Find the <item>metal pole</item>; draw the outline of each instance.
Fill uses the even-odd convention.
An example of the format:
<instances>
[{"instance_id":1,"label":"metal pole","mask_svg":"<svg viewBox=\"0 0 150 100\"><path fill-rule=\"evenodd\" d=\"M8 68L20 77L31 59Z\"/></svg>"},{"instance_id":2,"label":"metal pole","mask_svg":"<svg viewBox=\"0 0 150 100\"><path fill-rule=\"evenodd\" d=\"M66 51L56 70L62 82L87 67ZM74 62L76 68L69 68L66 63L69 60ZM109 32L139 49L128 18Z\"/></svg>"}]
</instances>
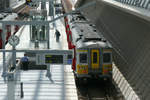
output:
<instances>
[{"instance_id":1,"label":"metal pole","mask_svg":"<svg viewBox=\"0 0 150 100\"><path fill-rule=\"evenodd\" d=\"M9 76L8 78L7 89L7 95L8 99L6 100L15 100L15 81L13 80L9 80Z\"/></svg>"},{"instance_id":2,"label":"metal pole","mask_svg":"<svg viewBox=\"0 0 150 100\"><path fill-rule=\"evenodd\" d=\"M5 32L6 34L5 27L7 25L3 24L2 25L2 31L3 29L2 34L2 49L5 49L5 43L6 39ZM6 53L4 51L3 53L3 70L2 77L6 77L6 66L5 61L6 61L5 57Z\"/></svg>"},{"instance_id":3,"label":"metal pole","mask_svg":"<svg viewBox=\"0 0 150 100\"><path fill-rule=\"evenodd\" d=\"M6 27L5 26L7 25L3 24L2 25L2 49L5 49L5 47L6 35L5 36L6 32Z\"/></svg>"},{"instance_id":4,"label":"metal pole","mask_svg":"<svg viewBox=\"0 0 150 100\"><path fill-rule=\"evenodd\" d=\"M41 9L45 9L46 7L46 2L41 2Z\"/></svg>"},{"instance_id":5,"label":"metal pole","mask_svg":"<svg viewBox=\"0 0 150 100\"><path fill-rule=\"evenodd\" d=\"M52 1L53 13L53 20L55 17L55 12L54 1ZM55 21L53 24L53 27L55 27Z\"/></svg>"},{"instance_id":6,"label":"metal pole","mask_svg":"<svg viewBox=\"0 0 150 100\"><path fill-rule=\"evenodd\" d=\"M13 47L13 51L12 55L13 61L13 67L16 68L16 50L14 45Z\"/></svg>"},{"instance_id":7,"label":"metal pole","mask_svg":"<svg viewBox=\"0 0 150 100\"><path fill-rule=\"evenodd\" d=\"M48 14L50 17L50 1L47 3L49 3L49 7L48 10L49 10Z\"/></svg>"},{"instance_id":8,"label":"metal pole","mask_svg":"<svg viewBox=\"0 0 150 100\"><path fill-rule=\"evenodd\" d=\"M23 82L20 83L21 87L21 93L20 97L23 98L24 96L23 86Z\"/></svg>"},{"instance_id":9,"label":"metal pole","mask_svg":"<svg viewBox=\"0 0 150 100\"><path fill-rule=\"evenodd\" d=\"M33 36L32 29L33 31L32 26L33 25L29 25L29 31L30 35L30 39L31 41ZM31 19L29 19L31 22L32 19L31 15L29 18Z\"/></svg>"},{"instance_id":10,"label":"metal pole","mask_svg":"<svg viewBox=\"0 0 150 100\"><path fill-rule=\"evenodd\" d=\"M46 35L47 33L47 49L51 48L50 47L50 42L49 44L50 40L50 30L49 32L50 28L48 23L46 26L46 31L47 29L46 33L47 31Z\"/></svg>"},{"instance_id":11,"label":"metal pole","mask_svg":"<svg viewBox=\"0 0 150 100\"><path fill-rule=\"evenodd\" d=\"M49 1L49 17L50 15L53 21L54 19L54 1ZM54 28L54 24L53 22L53 26Z\"/></svg>"},{"instance_id":12,"label":"metal pole","mask_svg":"<svg viewBox=\"0 0 150 100\"><path fill-rule=\"evenodd\" d=\"M51 2L52 4L52 1L49 1L49 16L51 16L52 11L52 7L50 6L52 6Z\"/></svg>"}]
</instances>

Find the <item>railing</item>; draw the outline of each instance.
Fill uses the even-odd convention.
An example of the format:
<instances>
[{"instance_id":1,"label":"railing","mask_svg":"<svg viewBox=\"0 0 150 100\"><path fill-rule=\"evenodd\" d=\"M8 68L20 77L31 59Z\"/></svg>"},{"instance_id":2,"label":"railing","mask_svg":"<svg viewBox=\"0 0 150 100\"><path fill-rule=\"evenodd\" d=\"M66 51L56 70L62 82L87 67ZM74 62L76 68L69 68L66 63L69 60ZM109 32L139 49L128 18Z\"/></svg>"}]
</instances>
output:
<instances>
[{"instance_id":1,"label":"railing","mask_svg":"<svg viewBox=\"0 0 150 100\"><path fill-rule=\"evenodd\" d=\"M141 100L139 96L139 95L136 94L128 82L122 74L117 67L117 65L116 67L114 63L113 65L113 79L115 83L118 87L123 95L125 100Z\"/></svg>"},{"instance_id":2,"label":"railing","mask_svg":"<svg viewBox=\"0 0 150 100\"><path fill-rule=\"evenodd\" d=\"M149 10L150 10L150 0L113 0L116 1L126 4L138 7L143 8Z\"/></svg>"}]
</instances>

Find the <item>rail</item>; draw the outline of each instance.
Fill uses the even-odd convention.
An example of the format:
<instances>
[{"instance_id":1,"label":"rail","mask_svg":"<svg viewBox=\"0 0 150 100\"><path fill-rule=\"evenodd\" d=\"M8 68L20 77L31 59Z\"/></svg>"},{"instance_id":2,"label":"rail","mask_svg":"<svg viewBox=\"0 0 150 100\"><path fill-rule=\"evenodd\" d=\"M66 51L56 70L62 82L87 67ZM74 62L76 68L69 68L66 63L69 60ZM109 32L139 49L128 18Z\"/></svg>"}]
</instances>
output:
<instances>
[{"instance_id":1,"label":"rail","mask_svg":"<svg viewBox=\"0 0 150 100\"><path fill-rule=\"evenodd\" d=\"M114 90L112 89L115 89L111 86L114 85L110 82L108 82L105 86L106 90L105 88L105 98L104 96L105 99L103 100L115 100L113 97Z\"/></svg>"},{"instance_id":2,"label":"rail","mask_svg":"<svg viewBox=\"0 0 150 100\"><path fill-rule=\"evenodd\" d=\"M92 79L90 80L89 80L85 82L81 82L81 81L76 83L77 85L78 92L78 96L80 100L121 100L115 96L117 96L116 88L114 87L114 83L113 85L110 81L106 80L108 81L101 80L103 79L99 80L95 79L96 80Z\"/></svg>"}]
</instances>

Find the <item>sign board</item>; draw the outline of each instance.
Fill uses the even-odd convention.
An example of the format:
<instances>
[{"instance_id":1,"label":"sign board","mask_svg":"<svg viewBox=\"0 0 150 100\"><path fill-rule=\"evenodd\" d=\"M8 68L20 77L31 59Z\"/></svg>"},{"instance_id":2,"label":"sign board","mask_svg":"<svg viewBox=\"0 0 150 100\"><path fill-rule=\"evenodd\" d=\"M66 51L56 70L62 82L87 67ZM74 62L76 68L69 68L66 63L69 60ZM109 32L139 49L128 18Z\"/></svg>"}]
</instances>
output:
<instances>
[{"instance_id":1,"label":"sign board","mask_svg":"<svg viewBox=\"0 0 150 100\"><path fill-rule=\"evenodd\" d=\"M62 49L61 51L59 50L57 51L56 49L56 52L49 53L51 52L47 53L42 53L36 54L36 64L39 65L47 65L51 64L58 65L68 65L72 64L72 58L73 52L70 50L66 51L65 49L65 53Z\"/></svg>"},{"instance_id":2,"label":"sign board","mask_svg":"<svg viewBox=\"0 0 150 100\"><path fill-rule=\"evenodd\" d=\"M46 54L45 57L45 63L48 64L63 64L63 55L58 55Z\"/></svg>"}]
</instances>

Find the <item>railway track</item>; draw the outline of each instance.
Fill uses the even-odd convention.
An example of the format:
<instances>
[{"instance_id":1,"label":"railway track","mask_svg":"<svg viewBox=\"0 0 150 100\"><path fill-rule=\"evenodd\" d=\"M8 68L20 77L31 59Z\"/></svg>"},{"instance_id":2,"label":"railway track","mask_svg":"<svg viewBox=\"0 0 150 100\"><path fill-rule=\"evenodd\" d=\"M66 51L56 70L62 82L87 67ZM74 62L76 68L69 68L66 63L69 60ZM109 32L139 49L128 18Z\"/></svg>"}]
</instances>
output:
<instances>
[{"instance_id":1,"label":"railway track","mask_svg":"<svg viewBox=\"0 0 150 100\"><path fill-rule=\"evenodd\" d=\"M113 84L110 83L105 81L99 80L90 80L88 81L86 82L88 83L82 84L76 83L78 92L78 99L81 100L117 100L115 97L117 94L118 93L114 91L116 91L113 85Z\"/></svg>"},{"instance_id":2,"label":"railway track","mask_svg":"<svg viewBox=\"0 0 150 100\"><path fill-rule=\"evenodd\" d=\"M105 99L103 100L115 100L114 97L114 93L113 95L115 88L113 88L113 84L110 82L108 83L106 83L105 86Z\"/></svg>"},{"instance_id":3,"label":"railway track","mask_svg":"<svg viewBox=\"0 0 150 100\"><path fill-rule=\"evenodd\" d=\"M20 19L23 19L28 17L29 15L30 8L31 9L33 8L25 4L22 4L22 5L12 10L13 13L17 13Z\"/></svg>"},{"instance_id":4,"label":"railway track","mask_svg":"<svg viewBox=\"0 0 150 100\"><path fill-rule=\"evenodd\" d=\"M13 10L14 13L18 13L26 7L25 3L24 5L23 3L22 5L14 9Z\"/></svg>"}]
</instances>

